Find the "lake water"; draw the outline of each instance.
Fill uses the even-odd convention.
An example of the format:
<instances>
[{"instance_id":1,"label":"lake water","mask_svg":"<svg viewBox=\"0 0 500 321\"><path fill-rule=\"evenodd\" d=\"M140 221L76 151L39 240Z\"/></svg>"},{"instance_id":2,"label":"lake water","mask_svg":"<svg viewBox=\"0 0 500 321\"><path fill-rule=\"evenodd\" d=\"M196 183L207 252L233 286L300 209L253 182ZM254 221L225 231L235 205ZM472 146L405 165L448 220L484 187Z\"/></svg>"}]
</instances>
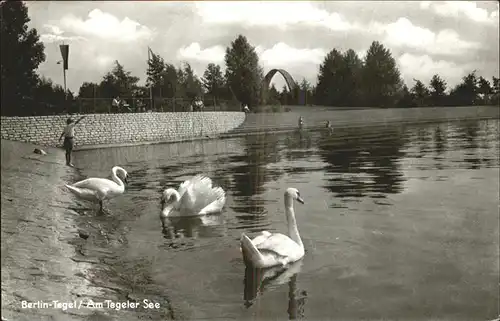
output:
<instances>
[{"instance_id":1,"label":"lake water","mask_svg":"<svg viewBox=\"0 0 500 321\"><path fill-rule=\"evenodd\" d=\"M130 173L128 189L124 195L107 203L107 220L114 220L114 229L123 231L124 239L112 245L120 254L123 264L140 261L147 269L150 283L155 284L172 303L177 317L189 319L280 320L286 319L333 320L385 319L398 320L486 320L498 317L499 283L499 120L490 120L406 126L389 126L372 130L337 130L330 136L321 132L252 136L224 140L82 151L75 153L75 164L82 178L90 176L108 177L110 168L115 165L123 166ZM253 235L262 230L287 232L282 195L287 187L298 188L307 204L295 204L299 230L307 251L304 259L292 267L296 273L284 274L261 283L261 272L246 271L239 249L239 239L242 232ZM171 222L168 232L162 231L159 215L161 191L167 187L176 187L184 180L198 173L205 173L227 191L226 208L221 215L197 219Z\"/></svg>"}]
</instances>

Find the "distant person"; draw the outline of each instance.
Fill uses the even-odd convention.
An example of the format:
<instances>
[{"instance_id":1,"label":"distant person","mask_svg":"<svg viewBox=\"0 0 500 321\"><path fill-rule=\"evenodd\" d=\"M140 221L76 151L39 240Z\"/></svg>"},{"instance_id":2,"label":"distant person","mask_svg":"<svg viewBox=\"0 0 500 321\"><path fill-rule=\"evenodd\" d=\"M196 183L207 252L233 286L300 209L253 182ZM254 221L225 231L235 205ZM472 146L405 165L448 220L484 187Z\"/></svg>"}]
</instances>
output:
<instances>
[{"instance_id":1,"label":"distant person","mask_svg":"<svg viewBox=\"0 0 500 321\"><path fill-rule=\"evenodd\" d=\"M302 116L300 116L298 122L299 129L302 129L304 124L304 122Z\"/></svg>"},{"instance_id":2,"label":"distant person","mask_svg":"<svg viewBox=\"0 0 500 321\"><path fill-rule=\"evenodd\" d=\"M196 97L193 103L194 111L202 111L204 108L204 104L202 100L198 97Z\"/></svg>"},{"instance_id":3,"label":"distant person","mask_svg":"<svg viewBox=\"0 0 500 321\"><path fill-rule=\"evenodd\" d=\"M130 106L126 100L125 99L120 101L120 112L131 112Z\"/></svg>"},{"instance_id":4,"label":"distant person","mask_svg":"<svg viewBox=\"0 0 500 321\"><path fill-rule=\"evenodd\" d=\"M333 129L330 121L328 120L326 123L325 129L326 127L326 129L329 133L330 134L334 133L333 132Z\"/></svg>"},{"instance_id":5,"label":"distant person","mask_svg":"<svg viewBox=\"0 0 500 321\"><path fill-rule=\"evenodd\" d=\"M71 162L71 155L74 145L74 129L76 125L77 124L87 116L83 116L75 122L70 118L67 119L67 124L64 129L59 139L60 142L62 138L64 135L64 141L63 145L65 149L66 153L66 165L69 166L73 167L74 166Z\"/></svg>"},{"instance_id":6,"label":"distant person","mask_svg":"<svg viewBox=\"0 0 500 321\"><path fill-rule=\"evenodd\" d=\"M121 103L120 97L119 96L115 97L112 101L112 108L113 106L112 110L113 112L117 112L119 110Z\"/></svg>"}]
</instances>

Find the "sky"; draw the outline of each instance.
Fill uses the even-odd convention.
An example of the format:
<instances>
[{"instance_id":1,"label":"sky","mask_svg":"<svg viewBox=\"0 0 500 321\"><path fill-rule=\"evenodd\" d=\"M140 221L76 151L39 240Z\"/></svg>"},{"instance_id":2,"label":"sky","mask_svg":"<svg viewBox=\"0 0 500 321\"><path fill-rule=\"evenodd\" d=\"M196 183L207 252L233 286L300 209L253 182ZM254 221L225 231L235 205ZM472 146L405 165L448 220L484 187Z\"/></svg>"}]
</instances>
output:
<instances>
[{"instance_id":1,"label":"sky","mask_svg":"<svg viewBox=\"0 0 500 321\"><path fill-rule=\"evenodd\" d=\"M391 50L406 83L411 87L417 78L427 84L432 76L437 73L451 86L456 85L464 75L474 70L489 80L499 74L499 7L497 1L472 2L462 1L383 1L314 1L310 2L288 1L223 1L219 2L121 1L33 1L27 3L32 27L37 29L45 45L46 61L39 66L39 73L59 84L63 84L62 67L56 63L61 59L59 45L64 42L70 45L67 87L76 93L84 81L100 82L105 73L111 69L116 59L144 83L146 75L148 46L167 61L177 66L184 62L189 62L198 76L202 76L207 65L212 62L224 66L225 48L240 34L244 35L256 49L265 73L274 68L286 69L298 83L304 78L315 85L319 66L327 53L334 48L343 51L353 48L362 58L373 40L377 40ZM272 80L279 90L286 83L278 73Z\"/></svg>"}]
</instances>

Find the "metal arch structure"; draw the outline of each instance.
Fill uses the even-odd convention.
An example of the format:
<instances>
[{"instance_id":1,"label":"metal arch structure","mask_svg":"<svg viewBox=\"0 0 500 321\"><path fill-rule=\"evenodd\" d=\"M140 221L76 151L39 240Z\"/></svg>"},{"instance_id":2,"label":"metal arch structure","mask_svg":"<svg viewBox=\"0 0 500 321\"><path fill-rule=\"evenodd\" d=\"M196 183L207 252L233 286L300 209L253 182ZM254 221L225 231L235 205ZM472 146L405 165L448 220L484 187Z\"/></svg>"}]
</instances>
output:
<instances>
[{"instance_id":1,"label":"metal arch structure","mask_svg":"<svg viewBox=\"0 0 500 321\"><path fill-rule=\"evenodd\" d=\"M269 88L270 82L274 75L278 72L282 75L286 82L288 86L289 92L293 93L294 89L297 85L293 78L292 77L286 70L282 69L271 69L266 75L264 79L264 86L265 88Z\"/></svg>"},{"instance_id":2,"label":"metal arch structure","mask_svg":"<svg viewBox=\"0 0 500 321\"><path fill-rule=\"evenodd\" d=\"M269 86L272 79L276 73L280 73L283 77L288 87L289 92L291 93L294 100L298 101L297 92L298 91L294 90L298 85L297 84L292 77L286 70L282 69L271 69L265 76L263 80L263 88L269 89ZM268 90L265 90L261 91L262 98L265 98L267 91ZM233 97L237 98L231 87L229 87L230 90L233 96Z\"/></svg>"}]
</instances>

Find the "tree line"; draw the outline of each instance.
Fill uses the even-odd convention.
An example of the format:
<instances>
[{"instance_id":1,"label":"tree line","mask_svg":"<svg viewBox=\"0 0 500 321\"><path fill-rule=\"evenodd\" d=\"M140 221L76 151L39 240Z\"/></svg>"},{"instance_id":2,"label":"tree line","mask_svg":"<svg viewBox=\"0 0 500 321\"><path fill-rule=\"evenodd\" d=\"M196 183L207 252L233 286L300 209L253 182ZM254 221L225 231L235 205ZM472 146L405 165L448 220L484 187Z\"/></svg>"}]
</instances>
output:
<instances>
[{"instance_id":1,"label":"tree line","mask_svg":"<svg viewBox=\"0 0 500 321\"><path fill-rule=\"evenodd\" d=\"M315 105L353 107L380 107L460 106L469 105L499 104L499 81L495 76L490 81L472 71L463 77L460 83L450 89L439 75L435 74L427 85L416 78L410 87L403 81L396 62L389 49L377 41L373 41L362 60L352 48L343 52L333 48L320 64L316 84L313 85L304 79L290 88L284 86L280 91L272 84L269 89L264 82L264 72L255 49L243 35L239 35L226 49L223 66L212 63L208 64L202 76L198 78L189 63L183 62L180 66L176 66L150 50L145 86L138 85L140 78L135 76L117 61L109 72L104 75L100 82L84 82L76 94L55 84L49 79L39 76L35 71L46 58L43 44L36 29L26 26L30 20L25 3L18 1L4 1L0 3L1 13L1 77L2 81L1 104L2 115L30 115L53 114L71 111L71 103L76 98L93 105L89 110L96 111L96 101L103 102L107 109L112 98L119 97L146 102L151 108L164 107L179 99L189 104L195 97L202 97L207 104L221 105L230 100L238 109L240 104L246 104L255 110L264 105ZM151 102L150 95L154 98Z\"/></svg>"}]
</instances>

